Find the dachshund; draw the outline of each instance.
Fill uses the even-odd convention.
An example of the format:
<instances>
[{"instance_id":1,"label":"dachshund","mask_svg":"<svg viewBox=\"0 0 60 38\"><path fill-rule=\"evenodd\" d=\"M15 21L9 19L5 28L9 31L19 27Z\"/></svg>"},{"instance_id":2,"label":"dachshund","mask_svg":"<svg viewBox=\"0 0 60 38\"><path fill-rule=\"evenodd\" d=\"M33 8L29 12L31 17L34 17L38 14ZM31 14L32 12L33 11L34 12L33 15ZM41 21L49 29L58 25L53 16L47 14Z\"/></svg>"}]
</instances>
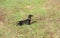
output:
<instances>
[{"instance_id":1,"label":"dachshund","mask_svg":"<svg viewBox=\"0 0 60 38\"><path fill-rule=\"evenodd\" d=\"M21 26L24 25L24 24L29 25L31 24L31 17L34 15L28 15L28 18L25 20L18 21L18 24L16 24Z\"/></svg>"}]
</instances>

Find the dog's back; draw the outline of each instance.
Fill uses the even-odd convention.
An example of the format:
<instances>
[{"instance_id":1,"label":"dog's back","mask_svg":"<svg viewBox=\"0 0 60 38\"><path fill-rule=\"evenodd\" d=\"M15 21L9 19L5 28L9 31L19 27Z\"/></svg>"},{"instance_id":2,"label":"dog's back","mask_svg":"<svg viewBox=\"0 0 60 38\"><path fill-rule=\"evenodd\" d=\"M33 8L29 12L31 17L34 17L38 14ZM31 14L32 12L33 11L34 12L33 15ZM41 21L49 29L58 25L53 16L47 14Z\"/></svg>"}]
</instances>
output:
<instances>
[{"instance_id":1,"label":"dog's back","mask_svg":"<svg viewBox=\"0 0 60 38\"><path fill-rule=\"evenodd\" d=\"M24 23L28 25L30 25L30 21L32 21L30 19L26 19L25 21L24 19Z\"/></svg>"}]
</instances>

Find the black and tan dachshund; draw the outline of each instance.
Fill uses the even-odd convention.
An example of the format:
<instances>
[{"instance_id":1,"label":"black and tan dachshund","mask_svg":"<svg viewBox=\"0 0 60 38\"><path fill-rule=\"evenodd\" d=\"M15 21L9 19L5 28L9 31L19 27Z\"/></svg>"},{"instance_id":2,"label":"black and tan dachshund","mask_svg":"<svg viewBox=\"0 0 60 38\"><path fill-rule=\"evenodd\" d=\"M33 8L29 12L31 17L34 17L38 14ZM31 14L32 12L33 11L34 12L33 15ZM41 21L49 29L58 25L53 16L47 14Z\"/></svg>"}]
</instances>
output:
<instances>
[{"instance_id":1,"label":"black and tan dachshund","mask_svg":"<svg viewBox=\"0 0 60 38\"><path fill-rule=\"evenodd\" d=\"M16 24L21 26L24 25L24 24L29 25L31 24L31 17L34 15L28 15L28 18L25 20L18 21L18 24Z\"/></svg>"}]
</instances>

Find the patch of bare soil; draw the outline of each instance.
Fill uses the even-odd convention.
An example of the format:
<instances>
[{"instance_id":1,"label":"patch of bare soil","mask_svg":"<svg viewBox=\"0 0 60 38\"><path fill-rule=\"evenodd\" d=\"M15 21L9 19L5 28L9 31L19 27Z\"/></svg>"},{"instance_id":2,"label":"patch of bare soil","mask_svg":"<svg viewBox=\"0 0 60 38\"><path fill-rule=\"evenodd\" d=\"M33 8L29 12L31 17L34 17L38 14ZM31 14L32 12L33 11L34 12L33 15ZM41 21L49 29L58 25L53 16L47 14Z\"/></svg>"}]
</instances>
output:
<instances>
[{"instance_id":1,"label":"patch of bare soil","mask_svg":"<svg viewBox=\"0 0 60 38\"><path fill-rule=\"evenodd\" d=\"M0 21L4 21L5 17L5 11L4 13L5 9L2 7L0 7Z\"/></svg>"},{"instance_id":2,"label":"patch of bare soil","mask_svg":"<svg viewBox=\"0 0 60 38\"><path fill-rule=\"evenodd\" d=\"M0 28L1 28L5 27L3 26L3 22L0 21Z\"/></svg>"},{"instance_id":3,"label":"patch of bare soil","mask_svg":"<svg viewBox=\"0 0 60 38\"><path fill-rule=\"evenodd\" d=\"M6 17L5 8L4 7L0 7L0 28L4 27L3 26L7 21Z\"/></svg>"}]
</instances>

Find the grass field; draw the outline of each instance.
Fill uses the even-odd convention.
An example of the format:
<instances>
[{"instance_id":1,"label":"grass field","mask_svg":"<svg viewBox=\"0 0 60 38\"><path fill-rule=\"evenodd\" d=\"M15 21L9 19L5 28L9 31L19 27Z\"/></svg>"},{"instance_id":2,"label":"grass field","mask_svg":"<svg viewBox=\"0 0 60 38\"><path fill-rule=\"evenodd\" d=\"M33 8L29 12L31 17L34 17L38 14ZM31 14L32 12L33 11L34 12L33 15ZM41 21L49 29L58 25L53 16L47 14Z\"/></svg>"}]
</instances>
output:
<instances>
[{"instance_id":1,"label":"grass field","mask_svg":"<svg viewBox=\"0 0 60 38\"><path fill-rule=\"evenodd\" d=\"M60 1L58 0L0 0L0 38L60 38ZM21 20L26 19L29 14L35 15L32 17L32 21L36 21L36 22L30 25L16 26L18 21Z\"/></svg>"}]
</instances>

